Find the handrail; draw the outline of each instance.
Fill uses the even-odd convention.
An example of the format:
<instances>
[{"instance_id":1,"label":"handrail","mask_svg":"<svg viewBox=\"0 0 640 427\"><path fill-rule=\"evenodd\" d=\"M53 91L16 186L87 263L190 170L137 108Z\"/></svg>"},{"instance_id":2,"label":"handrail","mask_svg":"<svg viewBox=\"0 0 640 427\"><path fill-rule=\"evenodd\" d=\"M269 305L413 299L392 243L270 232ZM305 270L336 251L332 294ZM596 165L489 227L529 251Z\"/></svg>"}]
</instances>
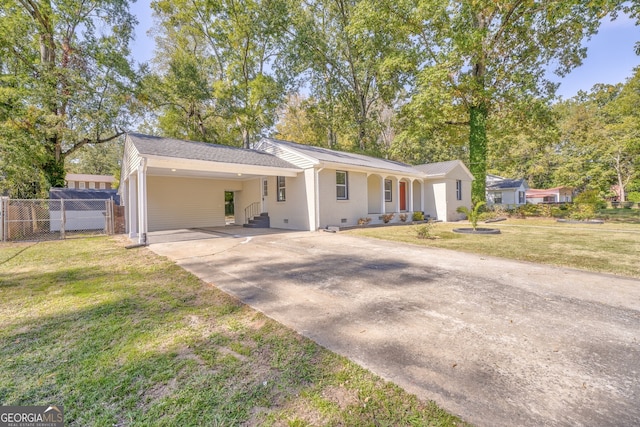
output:
<instances>
[{"instance_id":1,"label":"handrail","mask_svg":"<svg viewBox=\"0 0 640 427\"><path fill-rule=\"evenodd\" d=\"M247 206L244 210L245 220L244 224L248 224L250 219L260 214L261 207L261 203L259 202L255 202Z\"/></svg>"}]
</instances>

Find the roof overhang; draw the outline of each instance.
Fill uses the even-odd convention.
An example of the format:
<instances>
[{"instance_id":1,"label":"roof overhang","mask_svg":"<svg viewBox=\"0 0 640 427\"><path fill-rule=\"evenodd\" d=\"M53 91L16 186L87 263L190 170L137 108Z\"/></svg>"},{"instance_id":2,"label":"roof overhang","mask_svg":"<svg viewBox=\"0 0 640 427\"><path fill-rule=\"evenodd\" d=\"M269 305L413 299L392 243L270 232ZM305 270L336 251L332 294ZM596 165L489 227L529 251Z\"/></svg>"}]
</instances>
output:
<instances>
[{"instance_id":1,"label":"roof overhang","mask_svg":"<svg viewBox=\"0 0 640 427\"><path fill-rule=\"evenodd\" d=\"M236 180L245 180L263 176L279 176L294 177L303 170L296 168L285 168L255 165L236 163L228 163L188 159L149 155L143 155L147 160L147 174L159 176L192 177L215 179Z\"/></svg>"},{"instance_id":2,"label":"roof overhang","mask_svg":"<svg viewBox=\"0 0 640 427\"><path fill-rule=\"evenodd\" d=\"M425 174L417 170L415 172L394 170L356 165L346 163L328 162L324 161L316 165L317 168L322 168L360 172L385 176L408 177L419 179L425 179Z\"/></svg>"}]
</instances>

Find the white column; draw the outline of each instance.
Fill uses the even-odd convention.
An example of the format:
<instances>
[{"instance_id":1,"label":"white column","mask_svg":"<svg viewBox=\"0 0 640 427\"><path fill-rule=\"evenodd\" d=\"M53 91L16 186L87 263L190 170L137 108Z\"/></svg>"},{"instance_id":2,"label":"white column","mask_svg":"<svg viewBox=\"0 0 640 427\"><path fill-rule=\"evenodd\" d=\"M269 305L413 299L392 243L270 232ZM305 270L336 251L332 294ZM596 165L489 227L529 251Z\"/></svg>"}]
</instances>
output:
<instances>
[{"instance_id":1,"label":"white column","mask_svg":"<svg viewBox=\"0 0 640 427\"><path fill-rule=\"evenodd\" d=\"M413 189L414 179L410 179L408 185L408 190L407 188L408 194L408 198L407 196L408 202L407 210L410 214L414 210L413 203Z\"/></svg>"},{"instance_id":2,"label":"white column","mask_svg":"<svg viewBox=\"0 0 640 427\"><path fill-rule=\"evenodd\" d=\"M147 210L146 177L146 159L142 159L141 163L138 167L138 208L138 223L139 227L138 240L139 244L147 244Z\"/></svg>"},{"instance_id":3,"label":"white column","mask_svg":"<svg viewBox=\"0 0 640 427\"><path fill-rule=\"evenodd\" d=\"M400 212L400 180L397 176L396 178L396 193L395 212Z\"/></svg>"},{"instance_id":4,"label":"white column","mask_svg":"<svg viewBox=\"0 0 640 427\"><path fill-rule=\"evenodd\" d=\"M425 210L425 185L424 180L420 180L420 209L423 213Z\"/></svg>"},{"instance_id":5,"label":"white column","mask_svg":"<svg viewBox=\"0 0 640 427\"><path fill-rule=\"evenodd\" d=\"M138 233L138 225L137 202L137 175L134 173L129 176L127 183L127 192L128 196L127 207L128 224L127 225L129 236L131 238L137 237Z\"/></svg>"}]
</instances>

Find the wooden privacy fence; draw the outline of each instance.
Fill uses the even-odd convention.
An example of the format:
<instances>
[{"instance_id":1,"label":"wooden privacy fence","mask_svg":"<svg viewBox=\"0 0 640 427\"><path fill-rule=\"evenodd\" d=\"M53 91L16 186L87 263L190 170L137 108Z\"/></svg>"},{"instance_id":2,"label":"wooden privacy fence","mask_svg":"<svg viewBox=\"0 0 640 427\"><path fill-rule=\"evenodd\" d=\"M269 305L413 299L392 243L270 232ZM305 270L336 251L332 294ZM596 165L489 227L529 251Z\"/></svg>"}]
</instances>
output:
<instances>
[{"instance_id":1,"label":"wooden privacy fence","mask_svg":"<svg viewBox=\"0 0 640 427\"><path fill-rule=\"evenodd\" d=\"M60 239L90 235L104 234L108 235L124 232L123 208L115 205L114 200L94 199L12 199L4 197L0 199L0 241L30 241Z\"/></svg>"}]
</instances>

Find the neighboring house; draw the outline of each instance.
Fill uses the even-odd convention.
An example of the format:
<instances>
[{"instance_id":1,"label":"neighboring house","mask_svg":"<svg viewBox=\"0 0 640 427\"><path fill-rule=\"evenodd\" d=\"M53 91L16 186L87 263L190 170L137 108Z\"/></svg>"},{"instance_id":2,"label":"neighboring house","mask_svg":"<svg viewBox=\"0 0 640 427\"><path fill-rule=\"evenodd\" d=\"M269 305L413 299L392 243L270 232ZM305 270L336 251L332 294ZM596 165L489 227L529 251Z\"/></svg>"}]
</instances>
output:
<instances>
[{"instance_id":1,"label":"neighboring house","mask_svg":"<svg viewBox=\"0 0 640 427\"><path fill-rule=\"evenodd\" d=\"M457 219L453 214L459 205L470 205L471 175L461 162L452 162L441 170L426 171L398 162L266 138L257 143L253 149L247 149L129 133L126 138L119 191L122 196L129 235L145 243L147 231L225 226L225 193L233 192L235 219L236 224L245 224L253 217L262 213L268 214L270 227L311 231L332 226L355 226L360 218L371 218L373 223L381 223L383 214L395 213L394 223L399 221L399 213L406 213L410 222L412 212L424 212L445 221Z\"/></svg>"},{"instance_id":2,"label":"neighboring house","mask_svg":"<svg viewBox=\"0 0 640 427\"><path fill-rule=\"evenodd\" d=\"M489 174L486 179L486 200L488 206L498 205L508 207L513 207L526 204L526 192L529 188L525 180L523 179L511 179Z\"/></svg>"},{"instance_id":3,"label":"neighboring house","mask_svg":"<svg viewBox=\"0 0 640 427\"><path fill-rule=\"evenodd\" d=\"M70 189L86 189L109 190L114 188L116 181L114 175L77 174L67 173L65 179L67 184L66 187Z\"/></svg>"},{"instance_id":4,"label":"neighboring house","mask_svg":"<svg viewBox=\"0 0 640 427\"><path fill-rule=\"evenodd\" d=\"M447 221L453 221L465 216L457 212L459 206L471 207L472 203L471 196L471 184L474 177L461 160L453 160L444 162L425 164L414 167L425 173L427 185L425 188L425 215Z\"/></svg>"},{"instance_id":5,"label":"neighboring house","mask_svg":"<svg viewBox=\"0 0 640 427\"><path fill-rule=\"evenodd\" d=\"M530 189L526 190L526 198L527 202L532 204L549 203L557 203L572 202L573 193L573 189L569 187L561 187L557 187L546 189Z\"/></svg>"}]
</instances>

